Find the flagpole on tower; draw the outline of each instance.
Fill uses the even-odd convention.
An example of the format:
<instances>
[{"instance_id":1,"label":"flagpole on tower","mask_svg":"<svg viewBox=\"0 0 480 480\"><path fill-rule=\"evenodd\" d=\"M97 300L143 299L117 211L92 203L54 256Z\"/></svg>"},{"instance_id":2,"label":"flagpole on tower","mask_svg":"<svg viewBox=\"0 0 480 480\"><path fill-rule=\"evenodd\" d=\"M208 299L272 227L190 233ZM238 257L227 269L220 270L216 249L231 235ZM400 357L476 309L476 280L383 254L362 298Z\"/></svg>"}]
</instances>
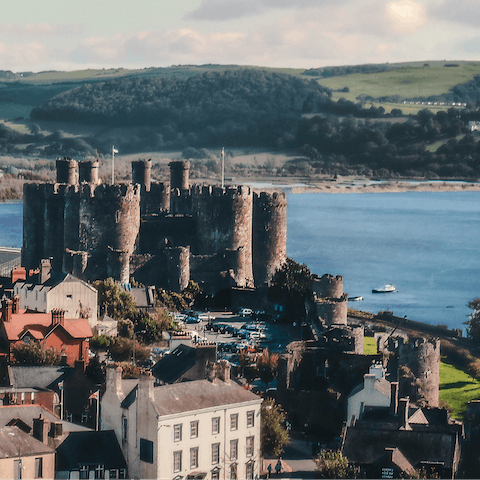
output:
<instances>
[{"instance_id":1,"label":"flagpole on tower","mask_svg":"<svg viewBox=\"0 0 480 480\"><path fill-rule=\"evenodd\" d=\"M225 158L224 151L224 147L222 147L221 157L222 165L222 176L221 183L222 189L224 186L224 156Z\"/></svg>"},{"instance_id":2,"label":"flagpole on tower","mask_svg":"<svg viewBox=\"0 0 480 480\"><path fill-rule=\"evenodd\" d=\"M114 182L114 167L115 157L115 153L119 153L118 150L117 151L113 145L112 147L112 174L111 183L113 186Z\"/></svg>"}]
</instances>

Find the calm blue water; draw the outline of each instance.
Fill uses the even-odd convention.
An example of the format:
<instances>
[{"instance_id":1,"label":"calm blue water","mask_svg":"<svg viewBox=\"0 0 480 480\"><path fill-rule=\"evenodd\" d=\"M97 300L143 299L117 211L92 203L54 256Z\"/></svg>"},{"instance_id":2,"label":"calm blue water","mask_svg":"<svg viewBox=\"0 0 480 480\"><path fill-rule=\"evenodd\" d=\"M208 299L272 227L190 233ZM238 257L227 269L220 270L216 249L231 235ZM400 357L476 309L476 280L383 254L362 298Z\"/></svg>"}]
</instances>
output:
<instances>
[{"instance_id":1,"label":"calm blue water","mask_svg":"<svg viewBox=\"0 0 480 480\"><path fill-rule=\"evenodd\" d=\"M22 244L22 229L23 207L23 203L0 203L0 246L21 248Z\"/></svg>"},{"instance_id":2,"label":"calm blue water","mask_svg":"<svg viewBox=\"0 0 480 480\"><path fill-rule=\"evenodd\" d=\"M470 312L466 304L480 295L480 192L413 192L409 193L339 194L289 194L288 199L288 227L287 254L298 262L307 264L314 274L344 275L344 291L351 296L362 295L365 301L349 303L352 307L376 313L381 310L392 310L396 315L433 324L445 324L450 327L460 328ZM0 246L22 247L22 204L0 204ZM399 292L391 294L371 294L372 288L393 283Z\"/></svg>"},{"instance_id":3,"label":"calm blue water","mask_svg":"<svg viewBox=\"0 0 480 480\"><path fill-rule=\"evenodd\" d=\"M350 302L351 307L376 313L381 310L391 310L397 315L420 321L460 328L470 312L466 303L480 295L480 192L409 192L411 193L337 194L296 194L288 196L288 229L287 254L298 262L307 264L313 273L343 275L345 292L352 296L362 295L366 300L359 302ZM370 290L386 284L396 285L398 292L390 294L372 294Z\"/></svg>"}]
</instances>

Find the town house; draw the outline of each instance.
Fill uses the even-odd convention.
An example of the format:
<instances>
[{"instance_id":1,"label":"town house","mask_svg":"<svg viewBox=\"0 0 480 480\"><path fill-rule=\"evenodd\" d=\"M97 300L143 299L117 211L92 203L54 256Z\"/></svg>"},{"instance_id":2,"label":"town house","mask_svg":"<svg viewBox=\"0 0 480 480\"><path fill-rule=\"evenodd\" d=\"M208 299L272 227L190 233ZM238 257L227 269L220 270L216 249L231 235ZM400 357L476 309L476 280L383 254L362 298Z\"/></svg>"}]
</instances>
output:
<instances>
[{"instance_id":1,"label":"town house","mask_svg":"<svg viewBox=\"0 0 480 480\"><path fill-rule=\"evenodd\" d=\"M102 430L114 430L126 460L130 478L152 478L171 479L190 478L223 479L242 478L253 479L260 476L260 411L262 399L230 380L230 365L226 361L212 366L208 380L198 380L154 387L154 380L150 373L142 374L138 383L121 379L122 371L120 367L107 368L107 386L101 402Z\"/></svg>"}]
</instances>

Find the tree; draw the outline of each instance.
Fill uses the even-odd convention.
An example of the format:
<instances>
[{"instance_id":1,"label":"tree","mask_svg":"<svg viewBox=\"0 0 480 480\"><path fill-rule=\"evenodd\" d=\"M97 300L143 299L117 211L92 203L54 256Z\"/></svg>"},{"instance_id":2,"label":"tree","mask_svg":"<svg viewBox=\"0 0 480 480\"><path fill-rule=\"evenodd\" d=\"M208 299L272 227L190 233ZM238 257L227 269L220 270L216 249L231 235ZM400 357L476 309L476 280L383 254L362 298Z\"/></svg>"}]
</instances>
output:
<instances>
[{"instance_id":1,"label":"tree","mask_svg":"<svg viewBox=\"0 0 480 480\"><path fill-rule=\"evenodd\" d=\"M131 294L124 290L119 283L115 282L111 277L103 281L99 280L92 283L98 292L98 300L100 305L104 307L106 314L116 320L119 320L132 317L136 311L136 305Z\"/></svg>"},{"instance_id":2,"label":"tree","mask_svg":"<svg viewBox=\"0 0 480 480\"><path fill-rule=\"evenodd\" d=\"M271 287L269 291L269 298L285 305L287 312L292 313L304 312L306 298L311 288L312 276L308 267L304 264L300 264L288 257L283 266L275 273Z\"/></svg>"},{"instance_id":3,"label":"tree","mask_svg":"<svg viewBox=\"0 0 480 480\"><path fill-rule=\"evenodd\" d=\"M317 465L315 474L316 478L331 479L353 479L358 477L358 469L349 463L347 458L343 456L340 452L330 451L321 451L316 460Z\"/></svg>"},{"instance_id":4,"label":"tree","mask_svg":"<svg viewBox=\"0 0 480 480\"><path fill-rule=\"evenodd\" d=\"M282 452L284 447L288 441L289 437L288 433L284 426L286 415L279 405L276 405L273 399L267 398L263 402L261 410L261 447L263 454L278 456Z\"/></svg>"},{"instance_id":5,"label":"tree","mask_svg":"<svg viewBox=\"0 0 480 480\"><path fill-rule=\"evenodd\" d=\"M468 307L473 310L473 313L469 315L469 320L464 323L467 325L467 336L471 339L476 343L480 343L480 299L478 297L468 303Z\"/></svg>"},{"instance_id":6,"label":"tree","mask_svg":"<svg viewBox=\"0 0 480 480\"><path fill-rule=\"evenodd\" d=\"M48 348L38 343L31 343L29 344L23 343L12 346L12 353L16 362L16 363L24 365L41 365L52 366L59 365L61 360L61 353L56 350L52 347Z\"/></svg>"},{"instance_id":7,"label":"tree","mask_svg":"<svg viewBox=\"0 0 480 480\"><path fill-rule=\"evenodd\" d=\"M277 375L278 371L278 363L279 355L274 353L270 353L268 349L264 349L262 353L257 356L256 363L258 372L262 381L266 384L270 383Z\"/></svg>"}]
</instances>

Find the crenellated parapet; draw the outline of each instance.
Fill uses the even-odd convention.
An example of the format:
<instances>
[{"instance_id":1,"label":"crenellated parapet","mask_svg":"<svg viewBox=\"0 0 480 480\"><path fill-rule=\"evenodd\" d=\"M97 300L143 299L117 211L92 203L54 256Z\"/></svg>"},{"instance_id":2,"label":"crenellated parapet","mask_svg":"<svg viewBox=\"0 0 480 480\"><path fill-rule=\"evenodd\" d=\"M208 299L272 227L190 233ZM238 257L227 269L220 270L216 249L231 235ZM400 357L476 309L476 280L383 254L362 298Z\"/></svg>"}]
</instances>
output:
<instances>
[{"instance_id":1,"label":"crenellated parapet","mask_svg":"<svg viewBox=\"0 0 480 480\"><path fill-rule=\"evenodd\" d=\"M337 325L347 325L348 301L347 294L343 294L338 298L324 298L315 300L316 312L316 316L322 320L324 324L328 326Z\"/></svg>"},{"instance_id":2,"label":"crenellated parapet","mask_svg":"<svg viewBox=\"0 0 480 480\"><path fill-rule=\"evenodd\" d=\"M315 275L312 281L312 292L315 298L340 298L343 294L343 277L340 275L334 276L330 274L325 274L320 278Z\"/></svg>"}]
</instances>

